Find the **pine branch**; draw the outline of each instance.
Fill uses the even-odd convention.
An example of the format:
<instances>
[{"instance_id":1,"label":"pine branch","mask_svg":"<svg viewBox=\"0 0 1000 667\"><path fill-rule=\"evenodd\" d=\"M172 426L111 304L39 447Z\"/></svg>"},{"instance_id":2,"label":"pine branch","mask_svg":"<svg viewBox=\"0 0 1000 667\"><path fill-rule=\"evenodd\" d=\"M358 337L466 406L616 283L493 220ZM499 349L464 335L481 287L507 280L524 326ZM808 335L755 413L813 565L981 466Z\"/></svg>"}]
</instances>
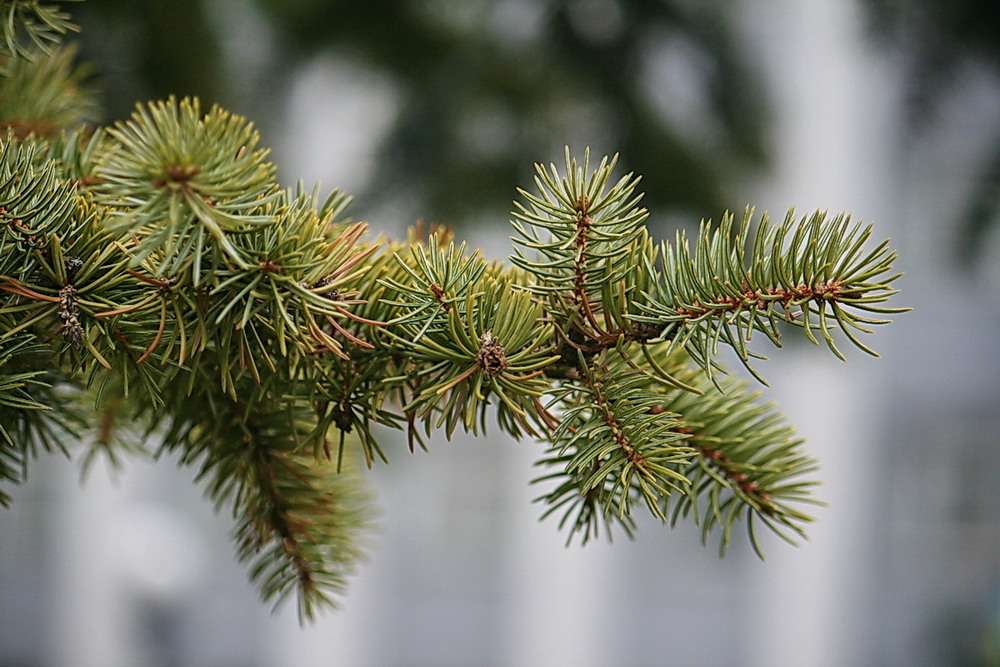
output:
<instances>
[{"instance_id":1,"label":"pine branch","mask_svg":"<svg viewBox=\"0 0 1000 667\"><path fill-rule=\"evenodd\" d=\"M635 525L632 516L632 503L640 498L653 515L665 521L666 517L661 508L664 499L688 486L691 482L681 472L692 458L692 452L680 430L683 423L659 409L662 398L648 390L648 377L627 367L608 372L603 362L589 368L580 360L585 369L582 386L568 385L554 393L554 402L561 406L561 423L547 436L552 445L548 454L538 464L562 469L539 478L535 482L558 480L557 488L539 499L551 505L542 518L565 508L560 527L571 522L569 541L579 532L584 543L597 536L601 519L608 523L609 536L612 523L618 523L631 536Z\"/></svg>"},{"instance_id":2,"label":"pine branch","mask_svg":"<svg viewBox=\"0 0 1000 667\"><path fill-rule=\"evenodd\" d=\"M735 524L745 520L752 546L762 556L753 527L756 520L789 542L805 536L801 526L812 519L797 506L814 502L809 493L815 481L798 479L815 470L815 461L802 454L802 443L770 405L758 403L759 394L748 391L745 383L724 377L719 388L700 370L689 367L685 352L662 345L656 349L657 363L696 389L697 393L651 380L650 371L636 368L634 362L609 353L587 370L583 391L571 384L554 393L561 422L546 438L554 444L538 465L559 469L536 479L535 483L556 481L557 487L538 499L550 505L543 518L562 510L561 527L569 524L569 541L579 532L584 543L599 534L601 521L607 524L608 537L616 524L632 537L635 527L631 504L640 499L653 517L675 524L682 518L691 518L701 526L703 542L715 529L721 529L720 551L724 552Z\"/></svg>"},{"instance_id":3,"label":"pine branch","mask_svg":"<svg viewBox=\"0 0 1000 667\"><path fill-rule=\"evenodd\" d=\"M47 53L69 32L78 30L77 26L70 21L69 15L61 11L58 6L36 0L3 0L0 4L0 56L11 56L19 58L32 59L38 52Z\"/></svg>"},{"instance_id":4,"label":"pine branch","mask_svg":"<svg viewBox=\"0 0 1000 667\"><path fill-rule=\"evenodd\" d=\"M704 225L693 255L687 255L683 233L674 247L664 244L657 250L645 235L628 225L645 217L627 177L601 199L607 166L602 163L590 182L567 155L567 177L539 168L539 197L523 193L531 208L519 205L514 224L523 247L535 249L538 259L521 250L513 260L535 279L528 288L546 300L562 342L560 362L544 371L559 384L550 393L556 416L547 437L554 446L540 464L558 469L538 480L557 480L556 488L540 499L551 505L545 515L565 509L562 522L586 541L597 534L601 522L622 526L630 536L635 526L630 505L641 498L653 516L673 522L689 515L702 526L704 540L715 528L722 531L720 548L726 549L734 524L745 519L755 550L754 522L762 522L788 541L803 535L801 525L811 519L798 508L814 482L798 479L815 468L779 415L738 382L716 378L719 339L732 345L745 363L752 354L747 346L754 329L780 344L779 320L798 323L815 343L812 331L818 328L833 351L843 358L833 341L831 320L866 331L865 324L884 323L854 312L904 312L881 306L895 291L888 286L897 276L886 276L894 256L885 242L869 252L863 249L872 228L818 215L798 223L790 216L780 227L763 220L748 242L749 210L740 234L733 235L732 216L725 217L718 231ZM651 476L640 446L648 433L669 453L658 480ZM601 227L590 214L588 193L596 194L603 209L614 212ZM614 388L628 377L629 393L609 399L607 388ZM849 329L847 339L869 351Z\"/></svg>"},{"instance_id":5,"label":"pine branch","mask_svg":"<svg viewBox=\"0 0 1000 667\"><path fill-rule=\"evenodd\" d=\"M0 123L8 128L0 143L0 483L20 483L32 458L89 428L96 434L84 461L103 451L117 457L119 423L132 420L199 470L209 496L234 512L238 553L267 601L298 595L300 618L307 619L339 593L363 552L356 538L371 516L347 447L358 446L367 465L390 459L377 427L406 429L411 452L436 430L480 433L492 419L511 436L533 435L544 441L545 516L559 512L570 536L588 540L617 526L631 537L640 505L664 523L690 519L726 546L737 523L746 522L753 548L760 522L790 542L802 537L815 466L781 416L742 383L720 375L719 342L730 345L748 368L754 332L780 346L785 326L799 326L813 343L822 339L838 357L840 337L874 355L859 337L891 313L893 252L885 241L868 250L871 227L821 213L777 224L726 215L717 228L705 222L690 253L685 235L657 246L648 235L636 177L611 178L616 159L577 163L566 150L565 168L536 166L536 195L522 191L513 216L516 249L510 266L486 261L443 229L416 228L405 242L366 238L366 225L342 218L348 198L336 192L324 200L301 186L284 191L251 123L216 106L203 113L197 99L172 99L139 106L130 119L93 132L79 127L93 109L69 50L53 48L70 26L65 15L44 3L0 0Z\"/></svg>"},{"instance_id":6,"label":"pine branch","mask_svg":"<svg viewBox=\"0 0 1000 667\"><path fill-rule=\"evenodd\" d=\"M31 336L24 333L8 338L0 344L0 506L9 507L11 498L2 486L7 483L20 484L26 480L30 461L38 456L39 452L59 452L68 456L67 441L78 435L85 424L70 387L70 379L57 371L45 370L43 361L48 353L46 346L35 342ZM9 329L11 324L7 316L0 316L0 330Z\"/></svg>"},{"instance_id":7,"label":"pine branch","mask_svg":"<svg viewBox=\"0 0 1000 667\"><path fill-rule=\"evenodd\" d=\"M752 209L746 209L741 227L734 231L734 216L726 215L716 230L709 222L702 225L693 253L689 253L685 234L679 231L674 246L663 244L659 287L633 319L664 328L664 335L683 347L711 375L720 340L732 347L750 371L763 382L748 362L756 354L748 347L755 330L780 347L782 324L800 326L810 341L818 344L817 331L834 354L845 360L832 332L838 328L846 339L868 354L878 355L861 341L857 333L873 333L869 326L890 322L863 314L898 314L909 309L882 306L896 291L890 285L900 274L889 274L896 255L884 241L868 252L864 246L872 232L872 226L852 222L846 214L830 218L822 211L796 221L791 210L781 225L773 225L765 214L754 231L751 227Z\"/></svg>"},{"instance_id":8,"label":"pine branch","mask_svg":"<svg viewBox=\"0 0 1000 667\"><path fill-rule=\"evenodd\" d=\"M403 295L422 292L430 295L430 300L399 303L405 312L386 331L412 362L407 371L413 398L402 410L430 423L436 414L435 428L444 427L449 438L458 424L474 434L485 428L486 408L492 403L498 406L498 417L505 430L516 436L523 432L534 433L531 421L535 403L548 385L540 378L543 369L556 360L548 343L553 331L541 318L541 305L515 283L512 275L487 271L481 259L477 265L470 260L459 264L458 276L466 280L464 300L447 300L447 292L434 281L434 275L419 275L411 269L407 271L414 281L410 287L401 287ZM424 258L416 263L431 266L431 262Z\"/></svg>"},{"instance_id":9,"label":"pine branch","mask_svg":"<svg viewBox=\"0 0 1000 667\"><path fill-rule=\"evenodd\" d=\"M72 224L74 216L74 186L62 179L57 165L48 160L49 148L45 142L33 138L18 140L12 131L8 131L5 138L0 139L0 275L21 279L38 269L39 250L46 244L46 235L63 231Z\"/></svg>"},{"instance_id":10,"label":"pine branch","mask_svg":"<svg viewBox=\"0 0 1000 667\"><path fill-rule=\"evenodd\" d=\"M816 482L807 476L817 468L816 461L803 454L803 443L771 404L760 403L760 393L750 391L746 383L729 377L710 379L697 368L691 368L685 351L659 346L656 350L657 362L697 389L697 393L661 385L648 387L661 399L651 408L652 413L665 415L679 423L673 429L694 454L682 473L690 483L681 488L685 492L661 498L661 511L674 525L681 519L690 517L701 526L703 542L716 530L721 530L720 553L724 552L731 540L731 533L736 524L745 521L751 545L763 559L754 529L755 522L760 522L788 542L804 537L803 525L813 520L801 508L801 504L818 503L810 494ZM628 367L626 363L618 362L618 367Z\"/></svg>"},{"instance_id":11,"label":"pine branch","mask_svg":"<svg viewBox=\"0 0 1000 667\"><path fill-rule=\"evenodd\" d=\"M30 58L0 59L0 130L11 129L18 138L30 136L51 137L59 134L68 128L75 128L95 119L98 109L94 93L86 83L89 69L75 65L77 50L74 46L58 47Z\"/></svg>"},{"instance_id":12,"label":"pine branch","mask_svg":"<svg viewBox=\"0 0 1000 667\"><path fill-rule=\"evenodd\" d=\"M311 434L314 417L306 406L272 396L283 394L278 384L269 392L250 384L240 384L238 401L213 387L210 377L204 377L193 392L170 403L179 408L163 437L163 451L180 451L183 462L200 466L198 478L207 484L207 494L220 506L229 506L238 524L235 533L239 558L250 565L250 577L260 587L262 599L279 604L295 592L300 620L311 620L320 609L333 604L332 594L343 594L347 578L364 555L357 534L367 528L371 517L370 501L355 473L339 472L333 463L301 445Z\"/></svg>"},{"instance_id":13,"label":"pine branch","mask_svg":"<svg viewBox=\"0 0 1000 667\"><path fill-rule=\"evenodd\" d=\"M606 308L607 287L614 289L635 271L634 250L642 246L646 233L643 224L649 213L637 205L642 196L633 194L639 179L627 174L607 191L605 190L616 161L604 159L591 174L589 167L589 150L581 167L566 149L566 176L561 178L556 167L536 165L536 183L538 196L519 190L527 205L515 201L514 221L516 252L510 260L534 277L533 291L547 297L548 308L560 330L591 341L601 341L605 348L616 337L606 322L599 321L601 315L615 312L614 308Z\"/></svg>"},{"instance_id":14,"label":"pine branch","mask_svg":"<svg viewBox=\"0 0 1000 667\"><path fill-rule=\"evenodd\" d=\"M197 99L169 100L138 107L131 120L118 123L107 132L115 143L105 152L96 174L98 200L112 211L109 230L126 238L136 238L132 265L151 260L157 274L172 277L188 276L194 287L202 285L202 275L230 264L242 269L252 266L234 243L230 235L248 232L256 227L275 223L262 209L280 194L274 180L275 167L266 161L267 150L258 149L259 135L246 120L214 106L203 116Z\"/></svg>"}]
</instances>

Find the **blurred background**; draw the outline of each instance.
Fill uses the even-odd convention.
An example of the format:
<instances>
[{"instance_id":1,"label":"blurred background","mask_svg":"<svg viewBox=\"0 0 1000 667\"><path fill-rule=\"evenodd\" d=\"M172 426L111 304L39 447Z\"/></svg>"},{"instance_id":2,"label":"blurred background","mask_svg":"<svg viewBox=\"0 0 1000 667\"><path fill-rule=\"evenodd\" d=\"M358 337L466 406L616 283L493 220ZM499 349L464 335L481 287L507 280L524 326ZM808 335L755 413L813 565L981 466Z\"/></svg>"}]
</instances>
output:
<instances>
[{"instance_id":1,"label":"blurred background","mask_svg":"<svg viewBox=\"0 0 1000 667\"><path fill-rule=\"evenodd\" d=\"M901 254L898 304L915 308L872 339L880 361L853 350L847 365L808 345L793 345L760 366L777 401L822 463L819 519L801 548L770 540L763 563L740 540L723 561L699 543L697 529L642 523L637 540L567 547L554 522L538 523L531 478L538 445L501 438L437 440L428 454L403 453L370 474L382 511L369 562L358 573L340 610L301 630L292 607L269 613L232 557L229 517L203 500L192 470L136 457L118 471L97 464L81 483L79 462L41 458L0 519L0 666L277 666L281 665L870 666L1000 665L1000 103L1000 5L994 0L371 0L92 0L66 5L84 29L80 40L110 121L128 116L136 101L191 93L255 119L286 183L317 182L355 194L352 215L397 238L419 218L446 224L492 258L509 253L508 216L515 187L530 185L533 161L561 161L563 146L621 155L621 172L641 173L655 237L749 203L780 218L787 208L848 210L891 238Z\"/></svg>"}]
</instances>

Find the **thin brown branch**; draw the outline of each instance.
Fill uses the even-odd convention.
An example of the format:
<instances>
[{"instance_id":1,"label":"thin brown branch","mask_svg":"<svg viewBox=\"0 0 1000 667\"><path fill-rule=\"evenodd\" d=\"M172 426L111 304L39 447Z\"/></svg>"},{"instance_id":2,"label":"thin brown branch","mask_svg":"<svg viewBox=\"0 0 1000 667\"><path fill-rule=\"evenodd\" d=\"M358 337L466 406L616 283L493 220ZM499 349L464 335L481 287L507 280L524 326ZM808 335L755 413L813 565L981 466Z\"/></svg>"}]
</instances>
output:
<instances>
[{"instance_id":1,"label":"thin brown branch","mask_svg":"<svg viewBox=\"0 0 1000 667\"><path fill-rule=\"evenodd\" d=\"M601 390L600 383L592 378L589 373L583 373L584 382L590 390L595 405L600 409L601 417L610 430L613 438L618 446L624 453L628 461L644 474L648 474L645 459L635 449L622 428L617 422L613 409Z\"/></svg>"},{"instance_id":2,"label":"thin brown branch","mask_svg":"<svg viewBox=\"0 0 1000 667\"><path fill-rule=\"evenodd\" d=\"M766 290L754 290L744 283L742 295L719 297L709 305L692 304L688 307L677 307L672 310L689 319L697 319L709 314L724 312L735 312L741 310L763 310L772 305L776 304L787 310L791 303L809 300L823 299L835 301L844 296L854 297L858 294L856 290L845 289L842 281L835 280L812 285L799 285L793 288L770 288Z\"/></svg>"},{"instance_id":3,"label":"thin brown branch","mask_svg":"<svg viewBox=\"0 0 1000 667\"><path fill-rule=\"evenodd\" d=\"M741 465L728 456L720 449L712 446L699 438L698 434L694 433L687 429L677 429L688 436L689 444L707 463L713 467L735 487L747 496L753 499L762 511L770 516L774 516L777 512L770 494L755 480L749 475L741 470Z\"/></svg>"}]
</instances>

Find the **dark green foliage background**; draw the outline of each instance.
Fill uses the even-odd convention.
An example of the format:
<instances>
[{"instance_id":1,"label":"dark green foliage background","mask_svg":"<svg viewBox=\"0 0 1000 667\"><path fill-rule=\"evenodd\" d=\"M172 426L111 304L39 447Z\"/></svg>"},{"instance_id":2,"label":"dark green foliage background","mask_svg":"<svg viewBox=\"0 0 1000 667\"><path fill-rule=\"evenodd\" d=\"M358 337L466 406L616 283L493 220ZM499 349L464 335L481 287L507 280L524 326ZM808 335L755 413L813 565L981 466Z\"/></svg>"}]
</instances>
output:
<instances>
[{"instance_id":1,"label":"dark green foliage background","mask_svg":"<svg viewBox=\"0 0 1000 667\"><path fill-rule=\"evenodd\" d=\"M125 118L138 100L197 94L207 104L215 102L259 122L267 145L284 131L281 106L296 67L324 50L366 65L398 86L402 108L379 151L378 166L368 190L352 193L359 199L354 214L405 191L423 218L456 225L483 211L493 216L509 207L512 183L523 183L532 162L559 158L567 136L579 135L578 128L566 127L565 110L577 104L602 110L596 135L579 138L597 152L622 153L625 168L643 174L648 207L661 212L682 209L689 220L713 216L733 205L729 184L744 169L759 169L766 164L764 129L767 105L764 91L728 24L729 3L694 4L680 1L640 0L623 1L620 29L599 40L578 27L585 18L573 17L573 2L540 2L538 32L513 44L491 28L491 13L503 3L424 3L408 0L376 0L368 2L256 0L252 6L273 31L276 49L261 72L234 71L244 65L227 61L213 14L242 3L139 0L91 0L73 9L82 31L84 57L97 62L109 117ZM707 92L709 120L719 135L711 146L694 145L684 137L687 130L666 120L643 94L640 63L646 46L671 37L680 39L695 53ZM474 108L498 104L511 116L512 139L501 152L485 156L471 151L460 123ZM457 12L470 18L459 21L448 15ZM716 147L727 147L721 159Z\"/></svg>"}]
</instances>

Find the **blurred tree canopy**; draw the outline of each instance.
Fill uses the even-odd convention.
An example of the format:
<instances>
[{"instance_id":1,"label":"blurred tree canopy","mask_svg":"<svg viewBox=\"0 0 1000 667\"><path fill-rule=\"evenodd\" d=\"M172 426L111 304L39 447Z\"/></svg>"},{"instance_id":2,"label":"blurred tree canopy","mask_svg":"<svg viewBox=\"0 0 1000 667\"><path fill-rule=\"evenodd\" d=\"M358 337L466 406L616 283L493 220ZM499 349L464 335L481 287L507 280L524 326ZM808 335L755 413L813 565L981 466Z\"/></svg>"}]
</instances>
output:
<instances>
[{"instance_id":1,"label":"blurred tree canopy","mask_svg":"<svg viewBox=\"0 0 1000 667\"><path fill-rule=\"evenodd\" d=\"M70 8L83 29L83 56L96 62L110 118L126 117L137 100L192 94L225 106L258 121L271 141L281 132L281 103L287 99L295 69L324 53L359 63L392 83L401 106L380 147L378 165L366 192L355 192L366 208L405 191L422 217L450 224L480 213L503 217L515 184L524 180L532 162L557 158L565 144L621 154L626 168L641 173L651 210L681 211L693 221L739 205L726 191L734 176L767 163L763 132L767 99L732 29L732 3L700 3L683 0L471 0L436 2L425 0L173 0L90 0ZM242 40L242 50L253 48L260 33L243 33L248 16L266 25L266 58L256 74L227 55L226 41Z\"/></svg>"},{"instance_id":2,"label":"blurred tree canopy","mask_svg":"<svg viewBox=\"0 0 1000 667\"><path fill-rule=\"evenodd\" d=\"M868 0L867 7L871 31L883 47L894 50L904 57L906 106L903 121L905 130L917 135L937 118L943 101L955 94L955 89L963 80L963 74L973 71L1000 84L1000 3L995 0ZM969 260L980 259L984 236L1000 219L1000 127L992 136L984 138L988 146L988 157L956 222L959 230L954 243L960 266L970 267Z\"/></svg>"}]
</instances>

